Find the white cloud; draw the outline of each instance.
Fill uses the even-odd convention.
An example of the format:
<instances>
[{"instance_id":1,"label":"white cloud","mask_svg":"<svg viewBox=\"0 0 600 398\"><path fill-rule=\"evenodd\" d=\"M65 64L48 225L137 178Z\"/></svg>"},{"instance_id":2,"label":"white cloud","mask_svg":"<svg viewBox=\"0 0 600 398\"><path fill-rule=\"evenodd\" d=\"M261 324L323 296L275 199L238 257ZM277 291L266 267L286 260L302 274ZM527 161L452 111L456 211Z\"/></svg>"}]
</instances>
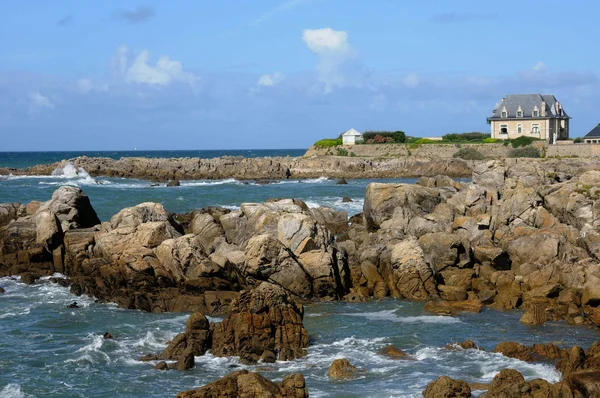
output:
<instances>
[{"instance_id":1,"label":"white cloud","mask_svg":"<svg viewBox=\"0 0 600 398\"><path fill-rule=\"evenodd\" d=\"M533 71L542 72L546 70L546 66L544 62L540 61L535 65L534 65L532 69Z\"/></svg>"},{"instance_id":2,"label":"white cloud","mask_svg":"<svg viewBox=\"0 0 600 398\"><path fill-rule=\"evenodd\" d=\"M348 41L348 35L346 31L336 31L330 28L325 28L321 29L305 29L303 32L303 40L310 50L319 55L324 56L328 55L347 56L353 53L353 50Z\"/></svg>"},{"instance_id":3,"label":"white cloud","mask_svg":"<svg viewBox=\"0 0 600 398\"><path fill-rule=\"evenodd\" d=\"M261 76L258 81L257 84L260 86L268 86L266 87L274 86L282 82L285 78L283 74L279 72L275 72L275 73L271 75L267 74Z\"/></svg>"},{"instance_id":4,"label":"white cloud","mask_svg":"<svg viewBox=\"0 0 600 398\"><path fill-rule=\"evenodd\" d=\"M54 109L55 105L51 102L49 98L43 95L38 91L28 94L29 103L29 107L30 113L41 109Z\"/></svg>"},{"instance_id":5,"label":"white cloud","mask_svg":"<svg viewBox=\"0 0 600 398\"><path fill-rule=\"evenodd\" d=\"M129 56L129 50L126 45L122 44L117 50L111 59L109 64L114 74L120 77L124 76L127 71L129 60L128 62Z\"/></svg>"},{"instance_id":6,"label":"white cloud","mask_svg":"<svg viewBox=\"0 0 600 398\"><path fill-rule=\"evenodd\" d=\"M414 73L411 73L406 75L402 78L402 82L405 86L413 88L417 86L420 82L420 78L418 74Z\"/></svg>"},{"instance_id":7,"label":"white cloud","mask_svg":"<svg viewBox=\"0 0 600 398\"><path fill-rule=\"evenodd\" d=\"M90 79L88 78L81 78L77 80L76 85L78 90L82 93L88 93L92 91L107 91L108 89L108 85L104 84L97 84Z\"/></svg>"},{"instance_id":8,"label":"white cloud","mask_svg":"<svg viewBox=\"0 0 600 398\"><path fill-rule=\"evenodd\" d=\"M316 68L319 75L319 81L324 84L324 93L329 93L336 87L340 87L353 86L358 87L362 86L365 78L365 71L358 61L356 52L349 43L347 31L336 31L330 28L324 28L322 29L304 29L302 39L309 49L319 57L319 61Z\"/></svg>"},{"instance_id":9,"label":"white cloud","mask_svg":"<svg viewBox=\"0 0 600 398\"><path fill-rule=\"evenodd\" d=\"M161 56L154 66L150 63L151 57L148 50L142 50L129 65L129 59L130 51L125 45L121 45L111 60L111 64L113 71L127 83L145 84L156 86L167 86L175 82L193 84L200 79L192 73L184 71L182 63L167 56Z\"/></svg>"}]
</instances>

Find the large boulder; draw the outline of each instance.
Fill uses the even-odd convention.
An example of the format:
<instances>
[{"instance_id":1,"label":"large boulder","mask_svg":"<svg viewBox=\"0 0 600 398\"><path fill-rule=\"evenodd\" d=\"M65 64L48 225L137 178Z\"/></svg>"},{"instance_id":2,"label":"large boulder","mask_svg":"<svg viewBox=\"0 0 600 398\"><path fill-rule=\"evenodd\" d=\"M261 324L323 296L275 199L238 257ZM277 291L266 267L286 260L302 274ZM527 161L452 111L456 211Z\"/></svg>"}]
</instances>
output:
<instances>
[{"instance_id":1,"label":"large boulder","mask_svg":"<svg viewBox=\"0 0 600 398\"><path fill-rule=\"evenodd\" d=\"M8 273L22 273L25 268L38 268L41 273L51 273L55 267L62 267L62 250L53 253L62 246L65 232L75 229L92 227L100 222L88 198L79 188L64 186L55 191L50 200L28 210L21 211L13 205L1 205L0 210L0 262L14 267Z\"/></svg>"},{"instance_id":2,"label":"large boulder","mask_svg":"<svg viewBox=\"0 0 600 398\"><path fill-rule=\"evenodd\" d=\"M80 188L68 186L62 186L54 192L51 199L40 206L36 213L47 211L54 214L60 222L61 226L63 232L69 230L79 228L87 228L100 224L100 220L92 206L88 196L84 194Z\"/></svg>"},{"instance_id":3,"label":"large boulder","mask_svg":"<svg viewBox=\"0 0 600 398\"><path fill-rule=\"evenodd\" d=\"M328 370L328 375L330 379L339 380L350 379L356 376L359 370L354 366L345 358L342 359L337 359L333 361Z\"/></svg>"},{"instance_id":4,"label":"large boulder","mask_svg":"<svg viewBox=\"0 0 600 398\"><path fill-rule=\"evenodd\" d=\"M253 290L241 292L239 299L233 302L228 317L212 327L212 354L216 356L240 356L241 361L247 363L255 363L264 355L273 355L280 360L289 360L305 356L308 343L308 333L302 324L303 318L303 308L292 301L283 288L269 283L264 282Z\"/></svg>"},{"instance_id":5,"label":"large boulder","mask_svg":"<svg viewBox=\"0 0 600 398\"><path fill-rule=\"evenodd\" d=\"M367 187L365 194L365 200L363 209L366 226L370 229L374 230L387 227L406 231L408 224L413 217L425 215L431 213L434 209L442 200L439 190L410 184L394 184L370 183Z\"/></svg>"},{"instance_id":6,"label":"large boulder","mask_svg":"<svg viewBox=\"0 0 600 398\"><path fill-rule=\"evenodd\" d=\"M424 256L423 252L417 241L413 239L409 239L400 242L393 246L391 253L392 274L393 278L391 281L393 290L395 291L397 296L413 300L424 300L437 295L436 285L433 272L426 262Z\"/></svg>"},{"instance_id":7,"label":"large boulder","mask_svg":"<svg viewBox=\"0 0 600 398\"><path fill-rule=\"evenodd\" d=\"M446 376L442 376L437 379L429 383L423 393L423 398L471 398L471 389L465 381L460 380L456 380Z\"/></svg>"},{"instance_id":8,"label":"large boulder","mask_svg":"<svg viewBox=\"0 0 600 398\"><path fill-rule=\"evenodd\" d=\"M304 377L299 373L288 375L279 383L275 383L268 380L259 374L245 370L241 370L227 375L205 386L195 390L179 393L176 398L220 398L225 397L254 398L258 397L269 398L289 397L292 398L308 398L308 393Z\"/></svg>"}]
</instances>

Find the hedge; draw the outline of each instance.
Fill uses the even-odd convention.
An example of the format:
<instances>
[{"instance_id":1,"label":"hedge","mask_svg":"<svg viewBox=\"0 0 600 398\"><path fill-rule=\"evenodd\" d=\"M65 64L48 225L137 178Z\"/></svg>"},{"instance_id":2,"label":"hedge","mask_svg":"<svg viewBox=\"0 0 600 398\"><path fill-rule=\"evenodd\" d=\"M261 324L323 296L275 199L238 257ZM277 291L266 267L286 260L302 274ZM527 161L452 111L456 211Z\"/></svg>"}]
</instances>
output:
<instances>
[{"instance_id":1,"label":"hedge","mask_svg":"<svg viewBox=\"0 0 600 398\"><path fill-rule=\"evenodd\" d=\"M484 160L485 156L475 149L473 148L465 147L460 149L452 156L455 158L460 158L466 160Z\"/></svg>"}]
</instances>

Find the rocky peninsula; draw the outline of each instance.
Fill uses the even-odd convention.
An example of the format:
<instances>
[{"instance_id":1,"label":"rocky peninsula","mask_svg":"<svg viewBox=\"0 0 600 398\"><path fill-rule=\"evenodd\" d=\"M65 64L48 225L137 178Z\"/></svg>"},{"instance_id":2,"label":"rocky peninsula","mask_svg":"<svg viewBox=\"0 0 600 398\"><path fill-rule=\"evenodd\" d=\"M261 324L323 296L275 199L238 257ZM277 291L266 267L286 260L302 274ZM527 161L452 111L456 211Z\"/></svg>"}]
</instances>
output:
<instances>
[{"instance_id":1,"label":"rocky peninsula","mask_svg":"<svg viewBox=\"0 0 600 398\"><path fill-rule=\"evenodd\" d=\"M50 164L39 165L23 169L14 169L0 168L0 175L50 175L54 170L63 168L68 162L78 169L83 168L93 177L98 176L145 179L159 182L173 180L193 180L206 179L213 180L233 178L239 180L271 180L316 178L324 176L332 178L395 178L446 175L454 177L467 177L471 175L471 166L465 161L458 159L443 159L427 157L375 158L365 158L326 156L322 157L285 157L249 158L228 156L214 159L186 158L120 158L122 159L80 157Z\"/></svg>"},{"instance_id":2,"label":"rocky peninsula","mask_svg":"<svg viewBox=\"0 0 600 398\"><path fill-rule=\"evenodd\" d=\"M412 160L387 160L387 178L411 170L424 176L415 184L370 184L366 190L363 214L348 219L346 213L327 208L310 208L302 201L291 199L242 204L238 210L211 207L184 214L171 214L158 203L143 203L120 211L109 220L101 224L87 196L77 187L60 187L48 202L0 204L0 276L19 275L26 284L59 271L69 279L55 281L70 286L73 295L84 294L128 308L153 312L182 311L193 313L185 328L161 353L149 353L145 360L174 362L166 368L184 369L194 366L193 359L210 351L215 356L239 356L243 363L282 361L303 357L310 341L303 325L303 303L316 300L343 300L357 302L387 297L428 302L426 308L435 313L451 316L463 311L478 312L486 305L498 310L522 310L522 323L540 325L551 319L600 327L600 162L593 159L548 160L438 161L445 173L432 162ZM565 379L557 387L522 381L514 372L500 373L489 388L488 396L537 396L535 390L551 391L546 396L595 396L600 390L600 365L595 344L586 351L580 348L543 348L510 346L498 349L504 355L526 355L555 360ZM221 158L209 164L223 165L218 178L275 178L321 176L328 166L341 177L349 177L346 167L367 178L382 164L372 160L346 158L237 161ZM168 179L199 178L210 174L206 163L146 159L142 161L77 158L73 162L93 175L123 173L128 177ZM271 391L269 396L307 396L303 376L294 374L277 385L250 373L235 373L226 379L180 396L215 396L224 384L233 391ZM449 378L438 380L428 396L470 396L471 388ZM23 173L40 174L53 170L57 165L30 168ZM225 315L222 322L208 322L205 315ZM468 175L471 182L457 182L449 176ZM500 388L504 385L518 389L513 392Z\"/></svg>"}]
</instances>

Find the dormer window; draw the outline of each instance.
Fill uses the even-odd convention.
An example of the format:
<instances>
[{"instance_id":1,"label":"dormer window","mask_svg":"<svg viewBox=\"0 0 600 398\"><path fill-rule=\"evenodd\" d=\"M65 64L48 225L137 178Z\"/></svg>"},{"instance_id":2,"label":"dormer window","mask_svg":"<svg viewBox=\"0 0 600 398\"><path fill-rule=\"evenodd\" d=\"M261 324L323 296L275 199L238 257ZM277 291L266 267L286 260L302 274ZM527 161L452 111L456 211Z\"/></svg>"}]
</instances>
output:
<instances>
[{"instance_id":1,"label":"dormer window","mask_svg":"<svg viewBox=\"0 0 600 398\"><path fill-rule=\"evenodd\" d=\"M518 117L523 117L523 112L521 107L520 105L516 113L517 118Z\"/></svg>"},{"instance_id":2,"label":"dormer window","mask_svg":"<svg viewBox=\"0 0 600 398\"><path fill-rule=\"evenodd\" d=\"M539 117L539 112L538 110L534 110L533 113L533 117Z\"/></svg>"},{"instance_id":3,"label":"dormer window","mask_svg":"<svg viewBox=\"0 0 600 398\"><path fill-rule=\"evenodd\" d=\"M507 113L506 111L502 111L501 116L502 118L506 118L507 117Z\"/></svg>"}]
</instances>

